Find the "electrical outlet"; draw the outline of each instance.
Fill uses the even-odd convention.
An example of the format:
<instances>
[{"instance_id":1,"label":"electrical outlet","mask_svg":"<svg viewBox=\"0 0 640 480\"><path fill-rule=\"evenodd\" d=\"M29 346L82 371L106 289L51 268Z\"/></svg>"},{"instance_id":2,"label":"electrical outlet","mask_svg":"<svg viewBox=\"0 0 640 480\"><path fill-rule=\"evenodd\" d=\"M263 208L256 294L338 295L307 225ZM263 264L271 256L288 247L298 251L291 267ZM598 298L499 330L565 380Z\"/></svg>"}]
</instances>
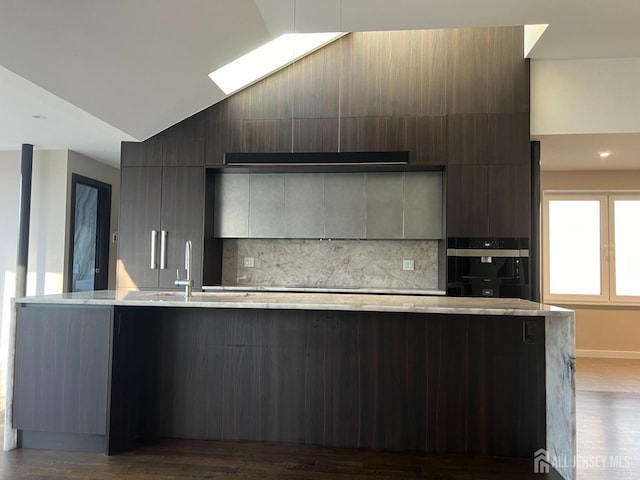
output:
<instances>
[{"instance_id":1,"label":"electrical outlet","mask_svg":"<svg viewBox=\"0 0 640 480\"><path fill-rule=\"evenodd\" d=\"M254 258L252 257L244 257L244 267L249 268L253 268L255 265Z\"/></svg>"},{"instance_id":2,"label":"electrical outlet","mask_svg":"<svg viewBox=\"0 0 640 480\"><path fill-rule=\"evenodd\" d=\"M414 264L414 260L403 260L403 271L413 271L415 266Z\"/></svg>"}]
</instances>

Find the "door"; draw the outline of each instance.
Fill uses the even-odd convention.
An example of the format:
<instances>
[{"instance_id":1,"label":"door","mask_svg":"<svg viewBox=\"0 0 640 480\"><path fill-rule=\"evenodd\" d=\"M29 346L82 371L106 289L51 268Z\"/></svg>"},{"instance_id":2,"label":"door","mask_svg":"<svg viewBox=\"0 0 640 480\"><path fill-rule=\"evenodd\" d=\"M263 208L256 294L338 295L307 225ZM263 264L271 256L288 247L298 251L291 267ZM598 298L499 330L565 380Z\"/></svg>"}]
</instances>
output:
<instances>
[{"instance_id":1,"label":"door","mask_svg":"<svg viewBox=\"0 0 640 480\"><path fill-rule=\"evenodd\" d=\"M70 229L69 236L70 240L69 263L67 271L67 290L71 292L101 290L108 289L108 272L110 229L111 201L111 185L72 173Z\"/></svg>"},{"instance_id":2,"label":"door","mask_svg":"<svg viewBox=\"0 0 640 480\"><path fill-rule=\"evenodd\" d=\"M152 232L156 231L156 250L159 249L160 241L161 186L162 180L162 167L123 167L121 171L121 190L118 250L118 273L117 278L118 288L158 288L158 268L157 251L152 253ZM155 269L150 268L153 262Z\"/></svg>"},{"instance_id":3,"label":"door","mask_svg":"<svg viewBox=\"0 0 640 480\"><path fill-rule=\"evenodd\" d=\"M164 167L162 173L162 206L160 222L161 231L165 232L166 254L163 268L159 270L158 286L162 289L177 289L174 283L177 274L181 279L185 279L185 245L188 240L192 240L192 259L193 269L191 273L195 288L202 287L202 260L204 177L204 169L200 167Z\"/></svg>"}]
</instances>

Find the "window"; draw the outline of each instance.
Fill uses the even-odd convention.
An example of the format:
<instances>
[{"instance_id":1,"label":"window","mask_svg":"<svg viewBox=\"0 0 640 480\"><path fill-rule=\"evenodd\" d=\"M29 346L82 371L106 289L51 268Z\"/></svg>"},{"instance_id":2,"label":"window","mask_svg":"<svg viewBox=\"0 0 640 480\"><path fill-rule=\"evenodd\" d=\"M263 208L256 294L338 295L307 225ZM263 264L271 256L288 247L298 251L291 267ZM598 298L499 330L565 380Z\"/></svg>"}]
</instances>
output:
<instances>
[{"instance_id":1,"label":"window","mask_svg":"<svg viewBox=\"0 0 640 480\"><path fill-rule=\"evenodd\" d=\"M544 193L543 236L543 300L568 303L627 304L640 304L640 193L554 193Z\"/></svg>"}]
</instances>

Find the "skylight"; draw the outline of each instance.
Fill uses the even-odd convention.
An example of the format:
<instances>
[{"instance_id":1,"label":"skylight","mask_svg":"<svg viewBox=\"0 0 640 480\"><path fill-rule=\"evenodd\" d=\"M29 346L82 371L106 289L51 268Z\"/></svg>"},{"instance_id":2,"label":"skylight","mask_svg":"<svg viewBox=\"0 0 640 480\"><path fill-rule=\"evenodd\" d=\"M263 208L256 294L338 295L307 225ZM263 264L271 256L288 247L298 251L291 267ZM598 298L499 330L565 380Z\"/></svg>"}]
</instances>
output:
<instances>
[{"instance_id":1,"label":"skylight","mask_svg":"<svg viewBox=\"0 0 640 480\"><path fill-rule=\"evenodd\" d=\"M285 34L263 45L228 64L212 72L208 75L224 93L228 95L268 75L340 37L343 33L330 32L326 33L309 33Z\"/></svg>"},{"instance_id":2,"label":"skylight","mask_svg":"<svg viewBox=\"0 0 640 480\"><path fill-rule=\"evenodd\" d=\"M547 24L535 24L531 25L524 25L524 57L527 58L529 54L549 25Z\"/></svg>"}]
</instances>

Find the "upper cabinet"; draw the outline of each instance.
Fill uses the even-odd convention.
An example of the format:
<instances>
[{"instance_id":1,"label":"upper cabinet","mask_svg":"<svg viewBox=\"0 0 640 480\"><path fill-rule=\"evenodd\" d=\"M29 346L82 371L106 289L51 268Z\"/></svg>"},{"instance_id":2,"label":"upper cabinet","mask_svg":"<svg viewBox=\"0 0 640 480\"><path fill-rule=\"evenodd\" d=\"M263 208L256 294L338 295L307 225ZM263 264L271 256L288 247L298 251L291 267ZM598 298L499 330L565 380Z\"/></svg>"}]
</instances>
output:
<instances>
[{"instance_id":1,"label":"upper cabinet","mask_svg":"<svg viewBox=\"0 0 640 480\"><path fill-rule=\"evenodd\" d=\"M291 173L284 176L285 188L285 228L284 237L289 238L322 238L324 234L325 217L324 202L324 176L311 173L305 173L297 174Z\"/></svg>"},{"instance_id":2,"label":"upper cabinet","mask_svg":"<svg viewBox=\"0 0 640 480\"><path fill-rule=\"evenodd\" d=\"M366 174L362 173L344 174L330 173L325 175L324 207L325 213L324 238L370 238L367 233L366 224Z\"/></svg>"},{"instance_id":3,"label":"upper cabinet","mask_svg":"<svg viewBox=\"0 0 640 480\"><path fill-rule=\"evenodd\" d=\"M394 173L369 173L366 177L366 191L365 196L366 210L365 214L366 220L366 232L368 237L393 239L403 238L404 216L404 192L405 176ZM419 218L414 220L422 223Z\"/></svg>"},{"instance_id":4,"label":"upper cabinet","mask_svg":"<svg viewBox=\"0 0 640 480\"><path fill-rule=\"evenodd\" d=\"M121 151L121 167L184 166L204 166L204 152L205 144L201 141L167 141L151 140L144 142L122 142Z\"/></svg>"},{"instance_id":5,"label":"upper cabinet","mask_svg":"<svg viewBox=\"0 0 640 480\"><path fill-rule=\"evenodd\" d=\"M529 115L525 113L473 114L450 115L447 120L448 144L447 191L447 236L487 237L528 237L530 229L530 190Z\"/></svg>"},{"instance_id":6,"label":"upper cabinet","mask_svg":"<svg viewBox=\"0 0 640 480\"><path fill-rule=\"evenodd\" d=\"M443 237L443 175L441 171L419 172L268 174L257 174L226 173L217 175L215 183L214 236L220 238L309 238L372 239L435 239Z\"/></svg>"}]
</instances>

